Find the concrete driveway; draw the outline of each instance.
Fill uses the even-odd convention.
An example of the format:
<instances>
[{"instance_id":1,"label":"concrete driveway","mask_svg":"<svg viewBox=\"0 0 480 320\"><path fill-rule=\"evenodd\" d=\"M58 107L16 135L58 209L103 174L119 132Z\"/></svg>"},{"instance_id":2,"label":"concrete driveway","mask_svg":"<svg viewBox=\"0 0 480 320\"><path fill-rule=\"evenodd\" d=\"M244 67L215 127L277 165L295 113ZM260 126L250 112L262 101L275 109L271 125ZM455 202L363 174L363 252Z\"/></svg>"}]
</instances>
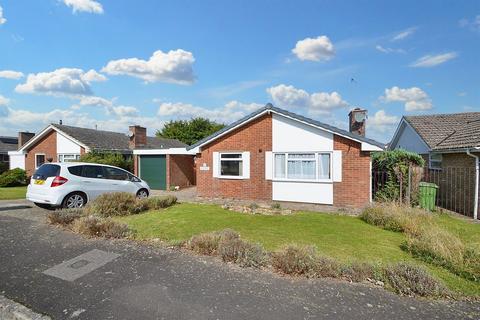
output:
<instances>
[{"instance_id":1,"label":"concrete driveway","mask_svg":"<svg viewBox=\"0 0 480 320\"><path fill-rule=\"evenodd\" d=\"M35 311L49 315L55 319L357 319L478 319L480 314L479 304L460 302L436 302L400 297L380 289L325 280L286 279L266 272L247 270L224 264L212 258L199 257L173 250L151 247L127 241L90 240L45 224L45 212L39 209L21 207L27 203L20 201L13 207L0 211L0 292L8 298L26 305ZM5 207L9 202L1 201L0 207Z\"/></svg>"}]
</instances>

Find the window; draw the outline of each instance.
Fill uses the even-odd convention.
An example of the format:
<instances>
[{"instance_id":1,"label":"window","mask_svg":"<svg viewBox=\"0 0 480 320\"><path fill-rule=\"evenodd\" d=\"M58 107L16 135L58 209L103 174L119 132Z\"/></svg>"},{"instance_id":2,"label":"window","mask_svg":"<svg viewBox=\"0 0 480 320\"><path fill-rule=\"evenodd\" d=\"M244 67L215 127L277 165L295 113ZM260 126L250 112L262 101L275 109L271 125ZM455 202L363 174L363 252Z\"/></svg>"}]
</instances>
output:
<instances>
[{"instance_id":1,"label":"window","mask_svg":"<svg viewBox=\"0 0 480 320\"><path fill-rule=\"evenodd\" d=\"M45 163L45 154L35 154L35 164L36 168L40 167L41 165Z\"/></svg>"},{"instance_id":2,"label":"window","mask_svg":"<svg viewBox=\"0 0 480 320\"><path fill-rule=\"evenodd\" d=\"M441 169L442 167L442 154L435 153L431 153L429 156L429 167L432 169Z\"/></svg>"},{"instance_id":3,"label":"window","mask_svg":"<svg viewBox=\"0 0 480 320\"><path fill-rule=\"evenodd\" d=\"M115 180L120 180L124 181L125 180L129 180L128 174L126 171L115 168L109 167L104 167L106 178L106 179Z\"/></svg>"},{"instance_id":4,"label":"window","mask_svg":"<svg viewBox=\"0 0 480 320\"><path fill-rule=\"evenodd\" d=\"M274 153L274 178L278 179L293 180L309 180L316 181L331 180L331 153Z\"/></svg>"},{"instance_id":5,"label":"window","mask_svg":"<svg viewBox=\"0 0 480 320\"><path fill-rule=\"evenodd\" d=\"M85 165L83 171L82 176L88 178L100 178L100 179L104 178L104 175L102 167L101 166Z\"/></svg>"},{"instance_id":6,"label":"window","mask_svg":"<svg viewBox=\"0 0 480 320\"><path fill-rule=\"evenodd\" d=\"M54 177L59 175L60 173L60 166L58 165L49 164L45 164L41 166L35 171L35 172L32 177L33 179L44 180L48 178L49 177Z\"/></svg>"},{"instance_id":7,"label":"window","mask_svg":"<svg viewBox=\"0 0 480 320\"><path fill-rule=\"evenodd\" d=\"M58 157L58 162L72 162L76 161L80 159L80 154L59 154Z\"/></svg>"},{"instance_id":8,"label":"window","mask_svg":"<svg viewBox=\"0 0 480 320\"><path fill-rule=\"evenodd\" d=\"M82 171L84 166L71 166L73 167L68 167L68 170L70 174L77 176L82 176Z\"/></svg>"},{"instance_id":9,"label":"window","mask_svg":"<svg viewBox=\"0 0 480 320\"><path fill-rule=\"evenodd\" d=\"M220 153L220 176L235 177L243 177L243 164L242 153Z\"/></svg>"}]
</instances>

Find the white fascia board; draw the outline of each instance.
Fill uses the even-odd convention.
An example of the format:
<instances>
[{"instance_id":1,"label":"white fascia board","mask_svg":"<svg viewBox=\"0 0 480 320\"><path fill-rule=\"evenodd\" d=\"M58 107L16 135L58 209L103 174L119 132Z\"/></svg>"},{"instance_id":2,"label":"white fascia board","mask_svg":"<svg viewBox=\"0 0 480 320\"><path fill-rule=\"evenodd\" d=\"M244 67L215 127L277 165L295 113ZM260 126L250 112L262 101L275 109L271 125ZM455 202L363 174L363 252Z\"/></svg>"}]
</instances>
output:
<instances>
[{"instance_id":1,"label":"white fascia board","mask_svg":"<svg viewBox=\"0 0 480 320\"><path fill-rule=\"evenodd\" d=\"M375 145L370 144L365 142L361 142L361 151L383 151L385 150Z\"/></svg>"},{"instance_id":2,"label":"white fascia board","mask_svg":"<svg viewBox=\"0 0 480 320\"><path fill-rule=\"evenodd\" d=\"M50 130L53 130L61 134L66 138L71 140L85 149L86 153L90 151L90 148L89 148L81 142L62 131L58 129L54 126L53 125L49 125L43 130L39 133L37 134L31 139L23 146L21 148L19 151L24 151L33 144L41 138L45 136Z\"/></svg>"},{"instance_id":3,"label":"white fascia board","mask_svg":"<svg viewBox=\"0 0 480 320\"><path fill-rule=\"evenodd\" d=\"M133 150L133 154L136 155L189 155L194 155L197 153L196 150L197 148L190 150L186 150L186 148L170 148L168 149L137 149Z\"/></svg>"},{"instance_id":4,"label":"white fascia board","mask_svg":"<svg viewBox=\"0 0 480 320\"><path fill-rule=\"evenodd\" d=\"M8 151L8 155L23 155L27 152L22 151Z\"/></svg>"}]
</instances>

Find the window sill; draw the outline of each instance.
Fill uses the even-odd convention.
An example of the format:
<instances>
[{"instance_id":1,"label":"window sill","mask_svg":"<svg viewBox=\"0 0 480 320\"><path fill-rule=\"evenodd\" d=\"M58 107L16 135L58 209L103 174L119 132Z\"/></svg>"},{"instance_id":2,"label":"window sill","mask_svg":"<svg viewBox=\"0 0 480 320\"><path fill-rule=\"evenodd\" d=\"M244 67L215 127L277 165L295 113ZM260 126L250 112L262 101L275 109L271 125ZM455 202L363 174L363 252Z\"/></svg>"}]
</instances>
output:
<instances>
[{"instance_id":1,"label":"window sill","mask_svg":"<svg viewBox=\"0 0 480 320\"><path fill-rule=\"evenodd\" d=\"M291 182L310 183L333 183L333 180L331 179L323 179L319 180L311 179L289 179L273 178L272 181L277 182Z\"/></svg>"},{"instance_id":2,"label":"window sill","mask_svg":"<svg viewBox=\"0 0 480 320\"><path fill-rule=\"evenodd\" d=\"M221 179L232 180L245 180L250 179L242 176L219 176L215 178Z\"/></svg>"}]
</instances>

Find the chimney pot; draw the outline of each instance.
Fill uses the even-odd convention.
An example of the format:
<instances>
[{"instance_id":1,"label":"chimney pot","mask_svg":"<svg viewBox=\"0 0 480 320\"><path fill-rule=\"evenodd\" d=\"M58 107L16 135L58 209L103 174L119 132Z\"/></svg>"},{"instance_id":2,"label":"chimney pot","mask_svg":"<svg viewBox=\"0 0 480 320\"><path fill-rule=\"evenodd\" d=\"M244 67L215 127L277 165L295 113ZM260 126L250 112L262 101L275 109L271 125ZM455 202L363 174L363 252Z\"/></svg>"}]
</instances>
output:
<instances>
[{"instance_id":1,"label":"chimney pot","mask_svg":"<svg viewBox=\"0 0 480 320\"><path fill-rule=\"evenodd\" d=\"M129 149L133 149L146 146L147 142L147 137L146 128L139 125L132 125L134 126L129 126L129 133L130 131L129 140Z\"/></svg>"},{"instance_id":2,"label":"chimney pot","mask_svg":"<svg viewBox=\"0 0 480 320\"><path fill-rule=\"evenodd\" d=\"M361 136L365 136L366 130L366 128L367 110L356 107L352 110L350 111L349 116L349 130L350 132Z\"/></svg>"}]
</instances>

